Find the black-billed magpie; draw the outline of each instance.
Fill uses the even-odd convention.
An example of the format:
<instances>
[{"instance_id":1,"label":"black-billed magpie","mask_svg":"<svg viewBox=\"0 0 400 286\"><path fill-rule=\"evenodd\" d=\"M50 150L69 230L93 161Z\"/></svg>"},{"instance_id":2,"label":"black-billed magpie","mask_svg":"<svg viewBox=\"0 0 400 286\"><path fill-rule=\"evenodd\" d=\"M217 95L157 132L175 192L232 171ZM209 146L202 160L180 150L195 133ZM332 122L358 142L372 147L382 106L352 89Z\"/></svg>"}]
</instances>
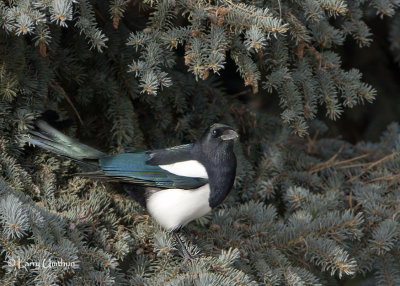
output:
<instances>
[{"instance_id":1,"label":"black-billed magpie","mask_svg":"<svg viewBox=\"0 0 400 286\"><path fill-rule=\"evenodd\" d=\"M233 150L234 140L239 136L230 126L219 124L214 124L208 128L197 142L164 149L133 153L124 153L113 155L108 155L89 146L82 144L58 131L45 122L40 120L37 124L39 132L31 131L31 138L25 139L29 142L57 154L95 167L96 171L77 174L83 176L124 182L124 189L135 200L145 207L160 225L174 234L186 257L193 258L179 237L178 231L191 221L204 215L223 201L231 189L234 182L236 171L236 158Z\"/></svg>"}]
</instances>

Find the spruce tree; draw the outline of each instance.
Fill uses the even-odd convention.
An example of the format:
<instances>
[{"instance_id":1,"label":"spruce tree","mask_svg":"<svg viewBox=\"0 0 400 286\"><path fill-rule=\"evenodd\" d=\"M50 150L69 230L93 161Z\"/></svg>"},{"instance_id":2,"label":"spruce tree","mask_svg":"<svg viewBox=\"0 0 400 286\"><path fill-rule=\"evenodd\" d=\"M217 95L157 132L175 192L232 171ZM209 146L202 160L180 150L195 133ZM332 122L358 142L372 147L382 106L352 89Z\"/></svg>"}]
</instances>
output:
<instances>
[{"instance_id":1,"label":"spruce tree","mask_svg":"<svg viewBox=\"0 0 400 286\"><path fill-rule=\"evenodd\" d=\"M0 280L3 285L338 285L369 280L378 285L400 285L400 229L399 222L400 125L392 122L376 143L361 141L354 145L334 135L328 120L336 120L356 105L373 103L377 93L356 68L343 67L340 50L346 41L354 41L362 50L372 44L373 34L367 23L374 18L392 19L388 23L390 50L399 61L399 0L349 1L345 0L203 1L180 0L140 1L112 0L1 0L0 6ZM83 170L83 166L27 145L25 140L40 116L65 133L107 153L130 152L167 147L193 141L212 123L221 122L234 126L241 135L235 149L239 164L233 190L223 205L208 215L190 224L184 239L189 250L201 256L193 261L184 261L172 235L164 230L135 202L129 199L118 184L90 180L75 175ZM241 82L234 85L225 78L235 72Z\"/></svg>"}]
</instances>

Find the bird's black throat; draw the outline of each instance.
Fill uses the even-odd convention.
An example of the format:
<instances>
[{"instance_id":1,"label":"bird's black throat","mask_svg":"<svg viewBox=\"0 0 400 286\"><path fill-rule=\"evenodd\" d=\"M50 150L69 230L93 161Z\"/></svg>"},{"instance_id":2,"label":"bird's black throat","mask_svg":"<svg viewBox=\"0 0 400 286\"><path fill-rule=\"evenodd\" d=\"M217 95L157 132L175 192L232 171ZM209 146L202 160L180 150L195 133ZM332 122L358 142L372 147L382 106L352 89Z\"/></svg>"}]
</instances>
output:
<instances>
[{"instance_id":1,"label":"bird's black throat","mask_svg":"<svg viewBox=\"0 0 400 286\"><path fill-rule=\"evenodd\" d=\"M233 185L236 173L236 158L233 149L233 139L228 141L214 142L217 144L199 144L195 144L192 150L195 158L205 166L207 172L210 189L209 206L213 208L220 204L226 197L229 193Z\"/></svg>"}]
</instances>

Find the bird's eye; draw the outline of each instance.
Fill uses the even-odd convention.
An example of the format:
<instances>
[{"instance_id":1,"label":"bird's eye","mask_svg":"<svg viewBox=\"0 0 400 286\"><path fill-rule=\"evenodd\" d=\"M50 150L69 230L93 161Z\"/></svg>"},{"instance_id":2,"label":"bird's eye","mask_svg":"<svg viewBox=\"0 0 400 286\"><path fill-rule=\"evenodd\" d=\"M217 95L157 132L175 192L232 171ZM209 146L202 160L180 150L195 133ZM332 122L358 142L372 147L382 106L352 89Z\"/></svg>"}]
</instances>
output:
<instances>
[{"instance_id":1,"label":"bird's eye","mask_svg":"<svg viewBox=\"0 0 400 286\"><path fill-rule=\"evenodd\" d=\"M218 133L217 130L213 130L212 132L212 136L215 137L219 134Z\"/></svg>"}]
</instances>

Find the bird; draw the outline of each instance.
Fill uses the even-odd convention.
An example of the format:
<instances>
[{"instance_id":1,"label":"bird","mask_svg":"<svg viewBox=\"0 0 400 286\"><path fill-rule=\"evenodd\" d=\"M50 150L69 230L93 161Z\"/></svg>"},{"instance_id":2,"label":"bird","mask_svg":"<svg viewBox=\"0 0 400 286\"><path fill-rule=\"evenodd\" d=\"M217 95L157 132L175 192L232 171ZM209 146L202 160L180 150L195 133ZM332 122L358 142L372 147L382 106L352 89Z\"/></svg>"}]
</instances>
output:
<instances>
[{"instance_id":1,"label":"bird","mask_svg":"<svg viewBox=\"0 0 400 286\"><path fill-rule=\"evenodd\" d=\"M95 179L102 179L114 182L121 182L124 189L130 197L144 207L151 216L165 229L174 235L185 257L190 259L194 258L184 245L178 233L190 222L205 215L224 201L232 188L235 179L237 162L234 150L234 142L240 135L230 126L219 123L213 124L206 129L198 140L193 143L139 152L129 152L110 155L77 141L54 128L45 121L39 119L36 123L37 131L31 131L26 141L60 156L68 158L88 167L89 171L76 174L78 175Z\"/></svg>"}]
</instances>

